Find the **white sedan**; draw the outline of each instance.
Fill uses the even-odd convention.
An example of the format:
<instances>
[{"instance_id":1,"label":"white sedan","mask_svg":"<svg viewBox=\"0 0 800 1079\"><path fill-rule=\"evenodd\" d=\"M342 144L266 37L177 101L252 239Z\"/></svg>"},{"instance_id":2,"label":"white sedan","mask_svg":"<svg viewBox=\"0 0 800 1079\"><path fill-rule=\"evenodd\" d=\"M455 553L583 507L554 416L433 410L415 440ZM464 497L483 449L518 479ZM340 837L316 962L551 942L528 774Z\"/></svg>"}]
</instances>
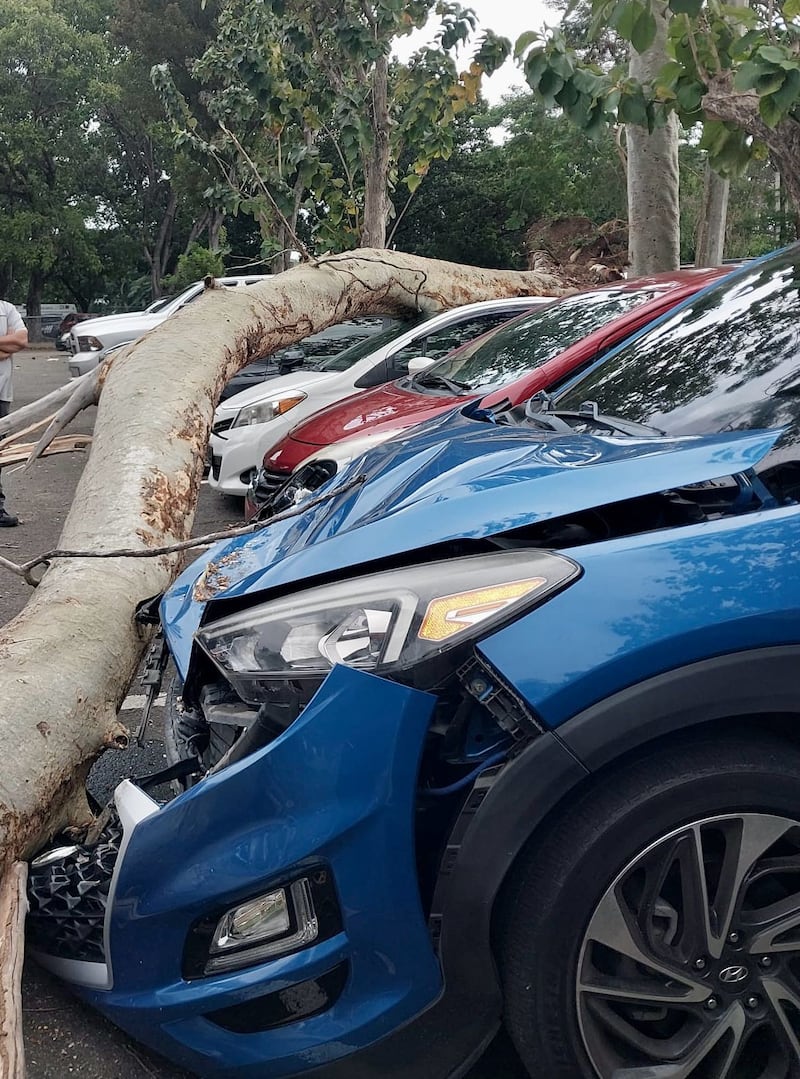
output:
<instances>
[{"instance_id":1,"label":"white sedan","mask_svg":"<svg viewBox=\"0 0 800 1079\"><path fill-rule=\"evenodd\" d=\"M396 325L322 362L314 369L308 369L272 379L267 383L246 390L222 402L216 410L210 443L211 461L210 485L225 494L243 497L267 450L284 437L293 426L320 409L365 389L399 378L408 373L410 360L416 360L415 369L444 356L453 349L509 319L538 305L553 302L549 297L516 297L469 304L411 324Z\"/></svg>"}]
</instances>

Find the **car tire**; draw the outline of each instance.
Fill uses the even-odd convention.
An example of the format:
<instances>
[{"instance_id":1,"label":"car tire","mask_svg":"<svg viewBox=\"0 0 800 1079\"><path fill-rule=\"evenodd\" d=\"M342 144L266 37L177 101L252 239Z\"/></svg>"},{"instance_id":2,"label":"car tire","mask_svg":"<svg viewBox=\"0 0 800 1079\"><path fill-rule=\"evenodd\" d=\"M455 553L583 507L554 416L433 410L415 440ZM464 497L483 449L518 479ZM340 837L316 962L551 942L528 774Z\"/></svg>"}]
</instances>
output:
<instances>
[{"instance_id":1,"label":"car tire","mask_svg":"<svg viewBox=\"0 0 800 1079\"><path fill-rule=\"evenodd\" d=\"M534 836L514 866L497 907L496 940L504 993L506 1027L532 1079L611 1079L612 1075L753 1079L800 1075L800 982L794 978L800 962L800 929L794 928L797 946L784 933L782 952L754 925L759 909L779 900L800 919L800 822L800 757L799 748L776 737L722 732L718 735L667 743L592 780L540 836ZM732 865L748 868L737 893ZM776 864L780 855L784 876L778 884ZM710 909L708 926L700 913Z\"/></svg>"}]
</instances>

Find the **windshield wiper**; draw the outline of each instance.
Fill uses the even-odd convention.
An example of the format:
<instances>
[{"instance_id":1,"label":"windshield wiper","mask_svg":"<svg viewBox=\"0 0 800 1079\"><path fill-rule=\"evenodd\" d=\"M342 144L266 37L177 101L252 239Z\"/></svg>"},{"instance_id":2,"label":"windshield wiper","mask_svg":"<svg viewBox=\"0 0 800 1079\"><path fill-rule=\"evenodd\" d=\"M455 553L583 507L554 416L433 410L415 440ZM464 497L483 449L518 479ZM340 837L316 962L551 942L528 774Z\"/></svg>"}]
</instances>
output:
<instances>
[{"instance_id":1,"label":"windshield wiper","mask_svg":"<svg viewBox=\"0 0 800 1079\"><path fill-rule=\"evenodd\" d=\"M642 424L619 417L601 414L597 403L593 401L585 401L580 404L577 411L552 409L540 411L529 410L530 401L526 403L525 418L527 422L555 432L575 434L576 427L589 426L633 437L652 436L664 436L666 432L651 426Z\"/></svg>"},{"instance_id":2,"label":"windshield wiper","mask_svg":"<svg viewBox=\"0 0 800 1079\"><path fill-rule=\"evenodd\" d=\"M412 380L416 385L427 386L433 388L440 387L445 389L456 396L460 396L466 391L470 391L472 387L468 384L450 379L443 375L433 372L422 371Z\"/></svg>"}]
</instances>

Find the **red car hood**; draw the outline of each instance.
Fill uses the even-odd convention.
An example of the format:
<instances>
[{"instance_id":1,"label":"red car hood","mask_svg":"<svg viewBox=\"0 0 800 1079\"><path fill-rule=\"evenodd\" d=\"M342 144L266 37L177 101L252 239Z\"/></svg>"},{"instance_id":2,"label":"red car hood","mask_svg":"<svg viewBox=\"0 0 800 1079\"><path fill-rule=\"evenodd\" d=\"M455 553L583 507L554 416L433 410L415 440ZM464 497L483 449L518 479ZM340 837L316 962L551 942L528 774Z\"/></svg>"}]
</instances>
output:
<instances>
[{"instance_id":1,"label":"red car hood","mask_svg":"<svg viewBox=\"0 0 800 1079\"><path fill-rule=\"evenodd\" d=\"M484 394L475 394L455 396L422 393L405 390L396 383L389 383L360 393L317 412L307 421L298 425L264 457L264 466L270 469L290 472L312 452L309 447L316 448L365 434L372 434L388 429L395 431L417 424Z\"/></svg>"}]
</instances>

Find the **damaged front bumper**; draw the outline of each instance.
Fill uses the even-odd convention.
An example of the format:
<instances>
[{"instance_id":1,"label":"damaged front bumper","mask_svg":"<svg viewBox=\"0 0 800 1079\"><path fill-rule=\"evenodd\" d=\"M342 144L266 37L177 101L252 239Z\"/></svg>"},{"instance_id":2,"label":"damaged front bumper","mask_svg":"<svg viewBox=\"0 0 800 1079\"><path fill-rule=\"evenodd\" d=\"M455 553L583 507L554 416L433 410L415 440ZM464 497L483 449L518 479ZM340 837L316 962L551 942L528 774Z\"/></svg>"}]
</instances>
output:
<instances>
[{"instance_id":1,"label":"damaged front bumper","mask_svg":"<svg viewBox=\"0 0 800 1079\"><path fill-rule=\"evenodd\" d=\"M223 1076L295 1076L366 1048L423 1012L442 992L442 978L421 903L414 854L414 806L420 754L435 702L429 694L344 667L335 667L298 720L270 745L206 779L163 806L127 780L115 792L119 825L108 890L104 917L80 933L38 933L48 918L47 903L33 895L32 947L40 960L131 1035L196 1073ZM288 925L283 945L267 959L240 949L238 969L208 971L210 930L224 913L244 902L307 881L317 930L303 937Z\"/></svg>"}]
</instances>

